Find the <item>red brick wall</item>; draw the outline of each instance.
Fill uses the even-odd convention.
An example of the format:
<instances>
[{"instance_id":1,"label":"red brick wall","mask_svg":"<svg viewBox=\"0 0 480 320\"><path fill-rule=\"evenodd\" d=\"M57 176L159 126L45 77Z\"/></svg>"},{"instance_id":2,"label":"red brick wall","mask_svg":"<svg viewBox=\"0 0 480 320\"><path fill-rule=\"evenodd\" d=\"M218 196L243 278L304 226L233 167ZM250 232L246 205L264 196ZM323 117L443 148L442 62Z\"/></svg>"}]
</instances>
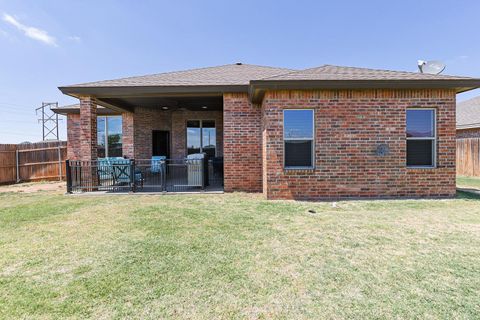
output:
<instances>
[{"instance_id":1,"label":"red brick wall","mask_svg":"<svg viewBox=\"0 0 480 320\"><path fill-rule=\"evenodd\" d=\"M446 90L373 90L353 91L343 90L341 91L285 91L267 92L262 105L262 112L264 124L264 162L265 180L264 192L269 199L309 199L359 197L434 197L453 196L455 192L455 92ZM284 171L283 166L283 109L287 108L313 108L315 112L315 169ZM437 168L429 169L415 169L406 167L406 143L405 134L406 112L407 107L437 107ZM375 151L378 144L388 144L391 153L384 157L376 156Z\"/></svg>"},{"instance_id":2,"label":"red brick wall","mask_svg":"<svg viewBox=\"0 0 480 320\"><path fill-rule=\"evenodd\" d=\"M459 138L479 138L480 136L480 128L474 128L470 129L466 129L456 130L456 137Z\"/></svg>"},{"instance_id":3,"label":"red brick wall","mask_svg":"<svg viewBox=\"0 0 480 320\"><path fill-rule=\"evenodd\" d=\"M152 130L161 130L170 131L171 145L171 158L183 158L187 155L186 146L186 120L215 120L216 130L217 156L223 156L223 115L222 111L186 111L177 110L173 111L136 107L133 116L133 120L128 122L128 127L133 122L134 132L134 147L135 159L150 159L152 155ZM130 130L124 126L124 132Z\"/></svg>"},{"instance_id":4,"label":"red brick wall","mask_svg":"<svg viewBox=\"0 0 480 320\"><path fill-rule=\"evenodd\" d=\"M262 192L262 157L261 108L253 105L249 102L247 93L225 93L224 97L224 187L225 191L235 191L258 192Z\"/></svg>"},{"instance_id":5,"label":"red brick wall","mask_svg":"<svg viewBox=\"0 0 480 320\"><path fill-rule=\"evenodd\" d=\"M125 112L121 114L122 118L122 155L127 158L135 158L134 132L134 113L129 112Z\"/></svg>"},{"instance_id":6,"label":"red brick wall","mask_svg":"<svg viewBox=\"0 0 480 320\"><path fill-rule=\"evenodd\" d=\"M74 160L80 160L80 114L68 114L67 117L67 159Z\"/></svg>"},{"instance_id":7,"label":"red brick wall","mask_svg":"<svg viewBox=\"0 0 480 320\"><path fill-rule=\"evenodd\" d=\"M136 107L133 115L134 131L134 151L136 159L150 159L152 155L152 130L164 130L171 131L171 111L167 110L155 109L150 108Z\"/></svg>"},{"instance_id":8,"label":"red brick wall","mask_svg":"<svg viewBox=\"0 0 480 320\"><path fill-rule=\"evenodd\" d=\"M97 160L97 106L95 98L89 97L82 97L80 100L80 160Z\"/></svg>"}]
</instances>

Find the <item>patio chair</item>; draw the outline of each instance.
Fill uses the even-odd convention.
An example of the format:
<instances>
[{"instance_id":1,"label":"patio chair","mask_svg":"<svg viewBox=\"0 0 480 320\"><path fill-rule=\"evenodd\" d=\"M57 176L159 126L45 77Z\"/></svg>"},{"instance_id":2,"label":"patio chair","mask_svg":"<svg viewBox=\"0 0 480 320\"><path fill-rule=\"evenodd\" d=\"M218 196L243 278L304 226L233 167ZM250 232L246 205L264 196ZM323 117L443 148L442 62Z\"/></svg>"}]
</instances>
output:
<instances>
[{"instance_id":1,"label":"patio chair","mask_svg":"<svg viewBox=\"0 0 480 320\"><path fill-rule=\"evenodd\" d=\"M118 158L110 161L112 165L113 171L113 177L115 185L125 185L131 183L131 160L122 158ZM134 183L142 187L143 189L143 184L144 180L143 175L140 169L136 167L134 174Z\"/></svg>"},{"instance_id":2,"label":"patio chair","mask_svg":"<svg viewBox=\"0 0 480 320\"><path fill-rule=\"evenodd\" d=\"M152 156L151 161L151 167L150 169L151 173L165 173L165 168L166 156Z\"/></svg>"}]
</instances>

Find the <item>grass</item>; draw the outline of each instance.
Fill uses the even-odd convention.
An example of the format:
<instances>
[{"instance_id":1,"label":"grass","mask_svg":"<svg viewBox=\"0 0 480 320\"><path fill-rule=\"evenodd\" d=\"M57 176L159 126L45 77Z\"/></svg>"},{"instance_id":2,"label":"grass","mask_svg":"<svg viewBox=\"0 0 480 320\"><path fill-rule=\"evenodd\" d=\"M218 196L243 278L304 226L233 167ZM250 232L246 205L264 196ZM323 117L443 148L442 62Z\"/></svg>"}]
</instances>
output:
<instances>
[{"instance_id":1,"label":"grass","mask_svg":"<svg viewBox=\"0 0 480 320\"><path fill-rule=\"evenodd\" d=\"M460 193L457 199L433 200L354 201L313 203L263 200L259 195L239 194L209 195L72 197L53 192L39 192L30 194L0 193L0 318L101 318L244 319L369 318L386 319L413 318L432 319L443 318L472 319L480 315L480 197Z\"/></svg>"},{"instance_id":2,"label":"grass","mask_svg":"<svg viewBox=\"0 0 480 320\"><path fill-rule=\"evenodd\" d=\"M480 189L480 177L473 177L461 176L457 176L457 186L463 188Z\"/></svg>"}]
</instances>

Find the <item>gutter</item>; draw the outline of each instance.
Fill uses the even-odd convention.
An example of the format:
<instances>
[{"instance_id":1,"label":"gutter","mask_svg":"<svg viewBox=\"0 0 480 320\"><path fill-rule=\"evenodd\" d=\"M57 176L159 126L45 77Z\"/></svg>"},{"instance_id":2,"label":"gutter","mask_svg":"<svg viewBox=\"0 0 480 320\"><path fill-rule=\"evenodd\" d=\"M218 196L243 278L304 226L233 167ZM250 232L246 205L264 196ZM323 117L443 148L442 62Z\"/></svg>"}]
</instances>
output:
<instances>
[{"instance_id":1,"label":"gutter","mask_svg":"<svg viewBox=\"0 0 480 320\"><path fill-rule=\"evenodd\" d=\"M98 98L105 97L111 98L114 97L144 97L148 96L157 97L165 96L166 97L173 96L178 97L178 96L207 95L220 95L224 93L248 92L248 85L213 85L211 86L123 86L101 87L66 86L57 88L64 94L74 96L91 95Z\"/></svg>"}]
</instances>

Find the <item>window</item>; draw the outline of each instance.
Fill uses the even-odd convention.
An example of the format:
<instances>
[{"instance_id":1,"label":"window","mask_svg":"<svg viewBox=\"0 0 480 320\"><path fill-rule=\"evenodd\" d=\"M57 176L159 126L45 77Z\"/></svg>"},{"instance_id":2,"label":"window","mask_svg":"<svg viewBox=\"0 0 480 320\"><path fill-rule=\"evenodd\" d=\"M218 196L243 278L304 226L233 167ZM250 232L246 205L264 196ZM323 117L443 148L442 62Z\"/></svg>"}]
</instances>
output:
<instances>
[{"instance_id":1,"label":"window","mask_svg":"<svg viewBox=\"0 0 480 320\"><path fill-rule=\"evenodd\" d=\"M110 157L122 157L122 116L98 116L97 119L97 153L99 158Z\"/></svg>"},{"instance_id":2,"label":"window","mask_svg":"<svg viewBox=\"0 0 480 320\"><path fill-rule=\"evenodd\" d=\"M100 158L104 158L106 155L106 137L105 133L106 129L106 117L97 117L97 156Z\"/></svg>"},{"instance_id":3,"label":"window","mask_svg":"<svg viewBox=\"0 0 480 320\"><path fill-rule=\"evenodd\" d=\"M436 114L435 109L408 109L406 117L407 160L407 166L414 167L435 167L436 136Z\"/></svg>"},{"instance_id":4,"label":"window","mask_svg":"<svg viewBox=\"0 0 480 320\"><path fill-rule=\"evenodd\" d=\"M204 152L210 157L215 157L216 153L216 134L215 121L211 120L188 120L187 123L187 154L199 153Z\"/></svg>"},{"instance_id":5,"label":"window","mask_svg":"<svg viewBox=\"0 0 480 320\"><path fill-rule=\"evenodd\" d=\"M312 168L314 161L314 110L284 110L284 164L285 168Z\"/></svg>"}]
</instances>

